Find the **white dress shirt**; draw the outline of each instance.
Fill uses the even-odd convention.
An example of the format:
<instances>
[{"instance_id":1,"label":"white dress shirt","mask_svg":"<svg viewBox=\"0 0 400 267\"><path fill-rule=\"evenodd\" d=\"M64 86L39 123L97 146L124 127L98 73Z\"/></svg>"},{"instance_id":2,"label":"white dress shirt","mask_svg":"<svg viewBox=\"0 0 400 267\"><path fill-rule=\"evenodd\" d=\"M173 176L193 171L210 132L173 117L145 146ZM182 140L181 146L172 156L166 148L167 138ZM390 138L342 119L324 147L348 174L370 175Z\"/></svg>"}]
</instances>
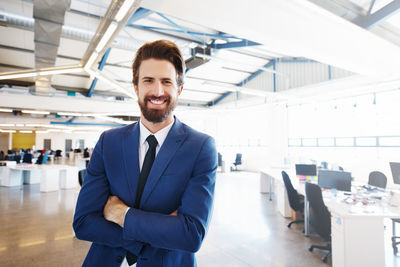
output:
<instances>
[{"instance_id":1,"label":"white dress shirt","mask_svg":"<svg viewBox=\"0 0 400 267\"><path fill-rule=\"evenodd\" d=\"M148 136L153 134L155 137L158 143L156 149L156 157L158 153L168 134L172 126L175 121L175 119L174 118L173 122L168 125L157 132L155 133L151 133L143 124L140 119L139 124L140 129L139 136L139 166L141 171L142 167L146 153L149 148L149 146L146 140ZM127 261L125 257L121 265L121 267L132 267L136 266L136 263L130 266L129 266ZM127 208L125 216L129 209L130 208Z\"/></svg>"}]
</instances>

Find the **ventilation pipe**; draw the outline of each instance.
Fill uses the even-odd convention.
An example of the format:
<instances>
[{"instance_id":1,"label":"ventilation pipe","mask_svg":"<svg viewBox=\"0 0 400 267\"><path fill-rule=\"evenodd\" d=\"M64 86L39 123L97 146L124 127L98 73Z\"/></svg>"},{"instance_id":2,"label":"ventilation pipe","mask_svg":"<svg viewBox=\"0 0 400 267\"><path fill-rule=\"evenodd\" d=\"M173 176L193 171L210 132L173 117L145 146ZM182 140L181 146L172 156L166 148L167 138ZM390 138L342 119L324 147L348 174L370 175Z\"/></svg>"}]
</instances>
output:
<instances>
[{"instance_id":1,"label":"ventilation pipe","mask_svg":"<svg viewBox=\"0 0 400 267\"><path fill-rule=\"evenodd\" d=\"M69 9L71 0L61 0L57 1L49 0L34 0L33 16L35 21L34 26L35 61L35 69L54 67L55 65L62 29L64 22L65 13ZM51 76L47 75L46 76L38 75L35 82L35 87L34 94L47 95L51 94L50 86L51 84Z\"/></svg>"}]
</instances>

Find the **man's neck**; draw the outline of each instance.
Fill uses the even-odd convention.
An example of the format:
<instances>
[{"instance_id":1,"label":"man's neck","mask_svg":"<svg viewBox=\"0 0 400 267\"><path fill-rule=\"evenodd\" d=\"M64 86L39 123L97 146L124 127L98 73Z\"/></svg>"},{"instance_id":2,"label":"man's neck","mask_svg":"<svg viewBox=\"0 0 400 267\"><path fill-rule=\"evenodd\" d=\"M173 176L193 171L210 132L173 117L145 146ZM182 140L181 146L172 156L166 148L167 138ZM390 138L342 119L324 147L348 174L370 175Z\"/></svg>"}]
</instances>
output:
<instances>
[{"instance_id":1,"label":"man's neck","mask_svg":"<svg viewBox=\"0 0 400 267\"><path fill-rule=\"evenodd\" d=\"M174 121L174 119L173 115L171 115L163 121L161 122L156 122L158 123L151 122L145 119L143 115L141 115L141 121L146 128L153 134L164 128L170 124Z\"/></svg>"}]
</instances>

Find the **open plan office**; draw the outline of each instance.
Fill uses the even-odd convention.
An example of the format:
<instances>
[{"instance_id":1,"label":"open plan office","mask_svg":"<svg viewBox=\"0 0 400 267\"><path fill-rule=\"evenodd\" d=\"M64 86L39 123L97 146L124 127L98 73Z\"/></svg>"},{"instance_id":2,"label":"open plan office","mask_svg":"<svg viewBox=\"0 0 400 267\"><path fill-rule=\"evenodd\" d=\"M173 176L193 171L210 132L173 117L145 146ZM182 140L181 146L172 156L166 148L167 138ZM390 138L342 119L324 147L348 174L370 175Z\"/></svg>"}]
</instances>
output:
<instances>
[{"instance_id":1,"label":"open plan office","mask_svg":"<svg viewBox=\"0 0 400 267\"><path fill-rule=\"evenodd\" d=\"M93 261L104 259L103 266L196 266L202 267L294 266L375 267L400 265L400 63L400 0L234 1L101 0L1 0L0 9L0 266L94 266Z\"/></svg>"}]
</instances>

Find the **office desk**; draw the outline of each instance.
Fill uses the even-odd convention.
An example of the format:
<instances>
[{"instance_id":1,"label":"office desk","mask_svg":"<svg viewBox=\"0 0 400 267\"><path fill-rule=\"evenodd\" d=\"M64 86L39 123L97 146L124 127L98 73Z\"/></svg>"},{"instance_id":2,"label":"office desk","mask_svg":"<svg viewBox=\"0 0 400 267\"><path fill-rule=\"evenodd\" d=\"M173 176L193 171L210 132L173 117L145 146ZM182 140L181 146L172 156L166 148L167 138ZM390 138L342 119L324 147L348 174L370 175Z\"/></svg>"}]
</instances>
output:
<instances>
[{"instance_id":1,"label":"office desk","mask_svg":"<svg viewBox=\"0 0 400 267\"><path fill-rule=\"evenodd\" d=\"M385 266L384 218L400 218L400 209L383 204L381 200L376 200L376 204L372 204L364 205L359 202L356 204L346 204L343 200L344 197L341 192L337 197L332 197L332 193L328 191L323 194L325 203L331 213L331 217L332 231L331 235L332 241L332 258L333 266ZM382 193L383 200L385 198L384 192ZM383 202L387 202L385 199Z\"/></svg>"},{"instance_id":2,"label":"office desk","mask_svg":"<svg viewBox=\"0 0 400 267\"><path fill-rule=\"evenodd\" d=\"M324 191L323 195L325 203L331 213L332 262L333 266L347 267L360 266L366 267L385 266L384 223L384 218L400 218L400 208L373 206L364 206L350 205L341 201L345 197L343 192L338 191L337 197L333 197L331 191ZM272 194L276 199L276 203L281 203L285 202L288 204L286 190L281 193L277 190L280 186L285 190L281 175L282 169L276 168L264 168L260 170L260 191L264 193L268 193L272 200ZM305 183L295 178L294 171L288 170L284 170L288 173L294 187L299 193L305 195L305 207L304 211L305 215L305 235L310 235L309 216L309 205L305 193ZM282 215L286 212L277 206ZM290 212L290 208L287 204L285 208Z\"/></svg>"},{"instance_id":3,"label":"office desk","mask_svg":"<svg viewBox=\"0 0 400 267\"><path fill-rule=\"evenodd\" d=\"M291 217L292 215L285 186L284 185L282 176L281 171L284 170L289 173L290 176L294 170L280 168L278 167L272 167L268 168L263 168L259 170L260 176L260 193L269 193L269 200L272 201L272 196L273 194L276 200L276 205L279 212L285 217Z\"/></svg>"},{"instance_id":4,"label":"office desk","mask_svg":"<svg viewBox=\"0 0 400 267\"><path fill-rule=\"evenodd\" d=\"M78 168L74 166L62 165L45 165L23 164L18 165L9 167L9 173L8 178L3 184L3 180L1 185L8 186L15 186L22 185L22 183L29 184L40 183L40 191L45 192L56 191L60 189L67 189L76 187L78 183Z\"/></svg>"}]
</instances>

